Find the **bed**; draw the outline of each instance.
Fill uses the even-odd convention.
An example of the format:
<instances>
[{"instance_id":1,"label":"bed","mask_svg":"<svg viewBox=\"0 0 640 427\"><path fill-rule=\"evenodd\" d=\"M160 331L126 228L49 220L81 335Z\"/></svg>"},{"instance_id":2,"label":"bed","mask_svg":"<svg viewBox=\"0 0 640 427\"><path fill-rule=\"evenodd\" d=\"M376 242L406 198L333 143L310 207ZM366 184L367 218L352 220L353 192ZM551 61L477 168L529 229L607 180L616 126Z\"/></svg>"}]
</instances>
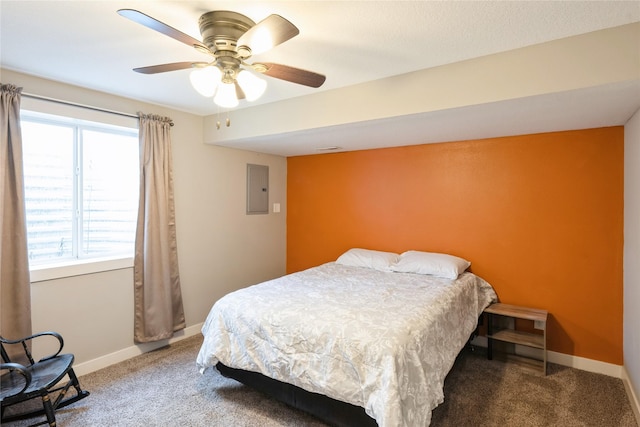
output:
<instances>
[{"instance_id":1,"label":"bed","mask_svg":"<svg viewBox=\"0 0 640 427\"><path fill-rule=\"evenodd\" d=\"M410 251L400 254L352 248L335 261L232 292L214 304L202 328L204 340L196 361L201 371L216 366L224 374L250 384L258 378L261 391L274 390L287 402L323 418L332 425L362 425L354 420L359 411L380 427L429 426L432 410L443 401L444 380L460 351L476 328L478 319L485 307L497 300L495 292L486 281L466 270L469 262L449 255ZM340 421L322 416L344 411L348 421ZM291 389L302 393L289 399ZM313 402L314 396L320 398L320 406ZM313 403L300 403L310 397ZM279 385L289 387L285 392Z\"/></svg>"}]
</instances>

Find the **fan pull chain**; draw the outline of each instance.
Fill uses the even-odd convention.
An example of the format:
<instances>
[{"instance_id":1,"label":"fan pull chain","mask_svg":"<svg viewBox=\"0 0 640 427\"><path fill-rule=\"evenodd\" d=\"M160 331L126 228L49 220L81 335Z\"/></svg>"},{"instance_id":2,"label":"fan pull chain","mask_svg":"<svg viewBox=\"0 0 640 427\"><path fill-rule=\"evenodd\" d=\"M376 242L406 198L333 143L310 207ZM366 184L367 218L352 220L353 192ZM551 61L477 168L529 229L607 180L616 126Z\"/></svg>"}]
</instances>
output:
<instances>
[{"instance_id":1,"label":"fan pull chain","mask_svg":"<svg viewBox=\"0 0 640 427\"><path fill-rule=\"evenodd\" d=\"M218 110L216 125L217 130L220 130L221 126L220 117L220 111ZM225 121L226 127L230 127L231 123L231 121L229 115L229 111L227 111L227 117Z\"/></svg>"}]
</instances>

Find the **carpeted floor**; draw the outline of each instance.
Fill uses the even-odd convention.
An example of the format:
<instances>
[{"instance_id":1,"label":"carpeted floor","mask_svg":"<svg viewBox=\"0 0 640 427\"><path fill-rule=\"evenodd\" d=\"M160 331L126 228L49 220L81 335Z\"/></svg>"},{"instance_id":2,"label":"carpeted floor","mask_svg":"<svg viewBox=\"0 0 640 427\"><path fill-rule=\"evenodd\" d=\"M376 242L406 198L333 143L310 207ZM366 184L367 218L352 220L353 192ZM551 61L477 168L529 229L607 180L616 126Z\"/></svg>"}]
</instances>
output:
<instances>
[{"instance_id":1,"label":"carpeted floor","mask_svg":"<svg viewBox=\"0 0 640 427\"><path fill-rule=\"evenodd\" d=\"M202 339L198 335L167 347L81 377L81 385L92 393L89 397L57 412L58 427L113 426L157 426L262 427L302 426L321 427L326 425L312 417L273 400L234 381L223 377L215 370L208 370L203 376L198 373L194 362ZM528 372L517 366L497 361L487 361L481 351L472 352L464 350L447 378L445 386L445 402L433 411L432 427L486 426L558 426L633 427L637 426L621 380L551 364L547 376ZM7 424L22 427L35 420Z\"/></svg>"}]
</instances>

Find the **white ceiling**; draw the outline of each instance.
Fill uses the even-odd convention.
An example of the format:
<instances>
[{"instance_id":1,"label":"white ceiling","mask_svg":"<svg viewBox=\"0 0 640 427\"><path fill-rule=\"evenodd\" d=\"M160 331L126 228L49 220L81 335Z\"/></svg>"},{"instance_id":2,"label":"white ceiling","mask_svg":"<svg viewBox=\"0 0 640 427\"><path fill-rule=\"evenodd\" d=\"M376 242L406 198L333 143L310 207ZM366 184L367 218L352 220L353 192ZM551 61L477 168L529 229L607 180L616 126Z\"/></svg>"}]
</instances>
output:
<instances>
[{"instance_id":1,"label":"white ceiling","mask_svg":"<svg viewBox=\"0 0 640 427\"><path fill-rule=\"evenodd\" d=\"M300 29L300 35L251 60L280 63L318 72L327 76L326 83L319 90L268 78L267 94L250 105L244 100L239 108L275 102L501 52L580 34L640 21L640 2L636 1L150 1L14 1L0 0L0 67L160 105L204 116L218 113L218 109L211 100L200 96L190 87L187 70L154 75L144 75L133 72L131 68L172 62L207 60L206 56L179 42L119 16L116 11L121 8L134 8L200 40L197 18L206 11L227 9L243 13L257 22L273 13L283 15ZM418 117L404 117L399 119L299 132L292 136L299 138L301 133L308 139L339 135L340 145L347 149L369 148L384 145L385 130L410 128ZM548 109L545 99L530 98L487 106L483 113L466 108L432 113L428 117L441 125L443 134L456 127L447 125L458 113L486 125L492 116L508 112L513 119L509 132L524 133L540 129L532 123L517 119L518 112L525 114ZM302 154L316 150L310 145L308 150L288 150L286 135L280 138L266 138L245 142L244 148L285 155ZM622 93L626 88L617 86L603 94L613 105L623 100L618 117L639 106ZM556 104L563 111L567 102L577 109L584 107L581 98L594 93L576 93ZM362 143L363 124L374 131L368 145ZM436 134L440 140L451 140L454 135ZM492 136L488 130L468 137ZM567 123L576 122L577 113L567 117ZM585 111L585 116L597 115L603 121L596 111ZM601 110L591 105L590 110Z\"/></svg>"}]
</instances>

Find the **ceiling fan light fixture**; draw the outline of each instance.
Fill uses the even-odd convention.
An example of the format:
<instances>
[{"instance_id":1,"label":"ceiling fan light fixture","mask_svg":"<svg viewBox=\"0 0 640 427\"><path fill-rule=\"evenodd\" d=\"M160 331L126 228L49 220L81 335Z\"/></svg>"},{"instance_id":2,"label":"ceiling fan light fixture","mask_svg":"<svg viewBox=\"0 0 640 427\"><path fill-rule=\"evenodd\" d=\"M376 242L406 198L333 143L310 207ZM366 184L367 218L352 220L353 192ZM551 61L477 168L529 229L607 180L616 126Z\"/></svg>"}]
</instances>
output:
<instances>
[{"instance_id":1,"label":"ceiling fan light fixture","mask_svg":"<svg viewBox=\"0 0 640 427\"><path fill-rule=\"evenodd\" d=\"M220 83L217 92L214 99L214 103L224 108L232 108L236 107L239 103L236 93L235 85L232 83Z\"/></svg>"},{"instance_id":2,"label":"ceiling fan light fixture","mask_svg":"<svg viewBox=\"0 0 640 427\"><path fill-rule=\"evenodd\" d=\"M261 27L256 29L251 41L251 54L256 55L267 51L274 47L274 42L270 30L267 28Z\"/></svg>"},{"instance_id":3,"label":"ceiling fan light fixture","mask_svg":"<svg viewBox=\"0 0 640 427\"><path fill-rule=\"evenodd\" d=\"M240 70L236 78L238 83L242 89L245 95L247 101L252 102L259 98L266 91L267 82L248 71L244 70Z\"/></svg>"},{"instance_id":4,"label":"ceiling fan light fixture","mask_svg":"<svg viewBox=\"0 0 640 427\"><path fill-rule=\"evenodd\" d=\"M216 66L208 66L201 68L195 68L190 74L190 80L192 85L197 92L206 97L211 97L215 94L221 78L221 72Z\"/></svg>"}]
</instances>

